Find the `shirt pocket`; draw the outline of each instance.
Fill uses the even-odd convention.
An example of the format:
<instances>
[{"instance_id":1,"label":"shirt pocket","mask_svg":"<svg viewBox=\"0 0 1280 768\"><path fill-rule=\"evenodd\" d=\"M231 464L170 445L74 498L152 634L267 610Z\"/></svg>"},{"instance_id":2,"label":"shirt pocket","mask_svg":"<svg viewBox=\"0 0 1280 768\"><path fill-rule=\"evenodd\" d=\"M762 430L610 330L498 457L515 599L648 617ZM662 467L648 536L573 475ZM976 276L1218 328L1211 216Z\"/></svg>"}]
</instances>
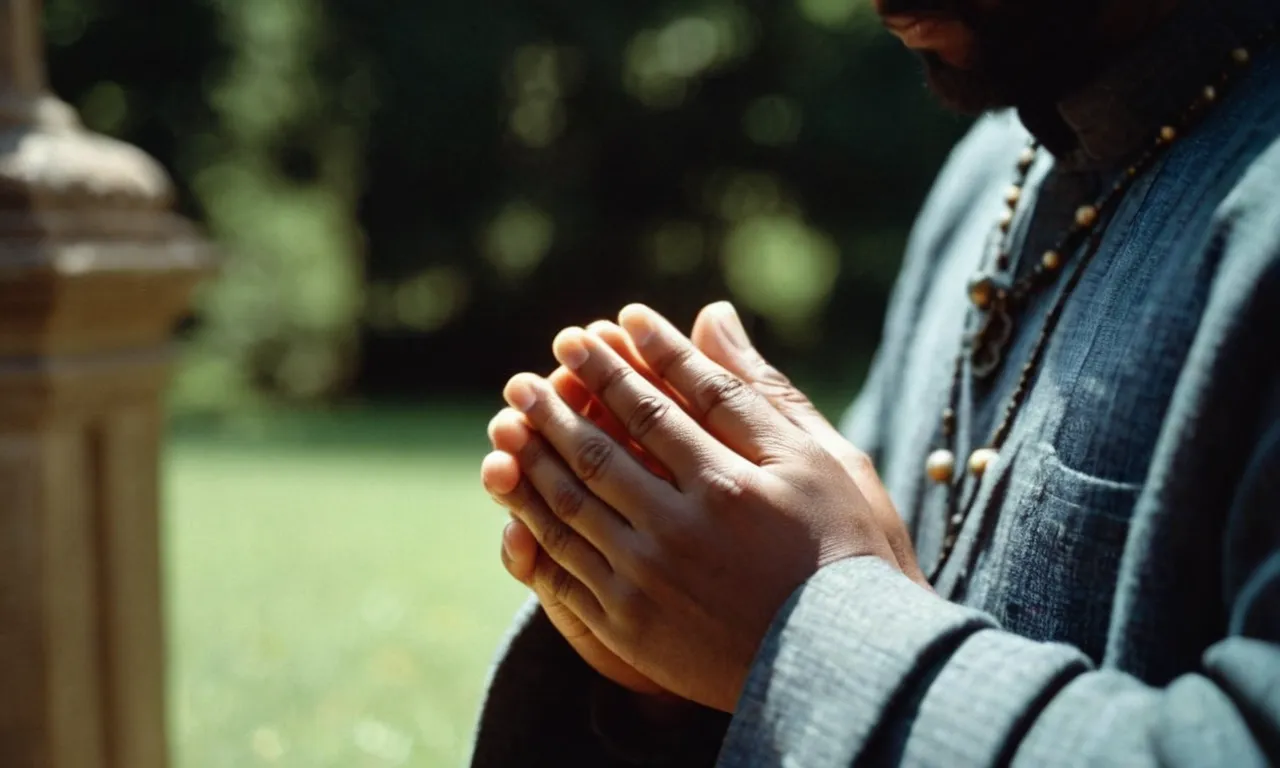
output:
<instances>
[{"instance_id":1,"label":"shirt pocket","mask_svg":"<svg viewBox=\"0 0 1280 768\"><path fill-rule=\"evenodd\" d=\"M1009 630L1037 640L1065 642L1079 647L1096 662L1102 661L1119 570L1141 485L1105 480L1065 466L1051 444L1043 442L1032 445L1027 468L1035 479L1015 512L1009 534L1006 565L1001 592L1005 598L998 616Z\"/></svg>"}]
</instances>

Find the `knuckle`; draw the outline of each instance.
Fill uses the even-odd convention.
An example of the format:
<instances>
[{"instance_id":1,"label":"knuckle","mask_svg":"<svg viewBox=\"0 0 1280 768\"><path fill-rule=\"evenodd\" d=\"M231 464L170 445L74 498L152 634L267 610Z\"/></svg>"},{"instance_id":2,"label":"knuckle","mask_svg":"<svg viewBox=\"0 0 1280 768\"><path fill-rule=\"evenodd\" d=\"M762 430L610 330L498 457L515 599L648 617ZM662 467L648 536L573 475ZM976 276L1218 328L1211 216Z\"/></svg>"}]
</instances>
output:
<instances>
[{"instance_id":1,"label":"knuckle","mask_svg":"<svg viewBox=\"0 0 1280 768\"><path fill-rule=\"evenodd\" d=\"M800 409L806 411L817 412L808 397L795 387L789 378L776 368L762 361L752 375L753 385L757 392L783 411Z\"/></svg>"},{"instance_id":2,"label":"knuckle","mask_svg":"<svg viewBox=\"0 0 1280 768\"><path fill-rule=\"evenodd\" d=\"M573 577L563 567L556 567L550 571L548 579L548 589L552 598L558 603L566 604L571 600L574 587Z\"/></svg>"},{"instance_id":3,"label":"knuckle","mask_svg":"<svg viewBox=\"0 0 1280 768\"><path fill-rule=\"evenodd\" d=\"M754 379L756 383L771 390L794 390L794 386L788 377L772 365L762 362L756 369L754 373Z\"/></svg>"},{"instance_id":4,"label":"knuckle","mask_svg":"<svg viewBox=\"0 0 1280 768\"><path fill-rule=\"evenodd\" d=\"M525 445L521 448L517 457L517 462L522 469L527 470L535 466L545 458L545 448L542 443L542 441L535 436L530 436Z\"/></svg>"},{"instance_id":5,"label":"knuckle","mask_svg":"<svg viewBox=\"0 0 1280 768\"><path fill-rule=\"evenodd\" d=\"M584 481L589 482L603 474L613 459L614 453L614 444L610 440L600 437L588 438L578 449L574 459L574 467L579 477Z\"/></svg>"},{"instance_id":6,"label":"knuckle","mask_svg":"<svg viewBox=\"0 0 1280 768\"><path fill-rule=\"evenodd\" d=\"M585 503L585 495L577 483L566 480L558 481L553 492L552 509L561 520L570 521L580 513Z\"/></svg>"},{"instance_id":7,"label":"knuckle","mask_svg":"<svg viewBox=\"0 0 1280 768\"><path fill-rule=\"evenodd\" d=\"M668 400L647 394L639 399L628 420L627 427L630 434L637 438L643 437L666 416L670 405Z\"/></svg>"},{"instance_id":8,"label":"knuckle","mask_svg":"<svg viewBox=\"0 0 1280 768\"><path fill-rule=\"evenodd\" d=\"M716 372L700 379L695 386L695 397L703 413L708 413L717 408L737 404L750 397L752 392L741 379L726 373Z\"/></svg>"},{"instance_id":9,"label":"knuckle","mask_svg":"<svg viewBox=\"0 0 1280 768\"><path fill-rule=\"evenodd\" d=\"M620 365L604 373L599 382L598 387L599 394L603 396L615 389L622 383L631 377L636 372L631 368L624 365Z\"/></svg>"},{"instance_id":10,"label":"knuckle","mask_svg":"<svg viewBox=\"0 0 1280 768\"><path fill-rule=\"evenodd\" d=\"M757 374L755 380L758 390L769 399L776 403L800 407L812 407L808 398L783 374L775 368L766 364L760 370Z\"/></svg>"},{"instance_id":11,"label":"knuckle","mask_svg":"<svg viewBox=\"0 0 1280 768\"><path fill-rule=\"evenodd\" d=\"M558 522L551 522L543 530L541 543L546 553L554 560L558 561L563 560L573 540L573 532L565 525Z\"/></svg>"},{"instance_id":12,"label":"knuckle","mask_svg":"<svg viewBox=\"0 0 1280 768\"><path fill-rule=\"evenodd\" d=\"M750 474L741 470L717 469L705 470L701 479L702 491L706 503L713 508L730 507L739 503L749 496L752 490L753 480Z\"/></svg>"},{"instance_id":13,"label":"knuckle","mask_svg":"<svg viewBox=\"0 0 1280 768\"><path fill-rule=\"evenodd\" d=\"M850 472L857 476L867 475L876 473L876 469L872 457L866 452L854 446L849 445L843 458L843 462Z\"/></svg>"},{"instance_id":14,"label":"knuckle","mask_svg":"<svg viewBox=\"0 0 1280 768\"><path fill-rule=\"evenodd\" d=\"M656 362L654 373L660 378L669 378L668 374L671 370L687 366L696 351L690 346L681 346L662 356Z\"/></svg>"}]
</instances>

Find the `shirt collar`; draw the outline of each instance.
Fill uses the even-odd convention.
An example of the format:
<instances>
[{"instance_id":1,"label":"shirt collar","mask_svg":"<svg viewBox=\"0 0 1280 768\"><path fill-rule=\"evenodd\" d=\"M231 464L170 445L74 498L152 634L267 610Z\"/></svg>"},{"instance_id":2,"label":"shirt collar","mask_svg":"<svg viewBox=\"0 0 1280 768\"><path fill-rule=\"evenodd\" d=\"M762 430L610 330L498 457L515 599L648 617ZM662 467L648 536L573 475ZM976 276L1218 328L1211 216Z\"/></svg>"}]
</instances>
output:
<instances>
[{"instance_id":1,"label":"shirt collar","mask_svg":"<svg viewBox=\"0 0 1280 768\"><path fill-rule=\"evenodd\" d=\"M1176 11L1137 46L1092 81L1051 105L1023 105L1018 111L1024 125L1063 166L1077 170L1107 170L1121 166L1146 144L1162 125L1175 119L1203 87L1212 83L1225 64L1229 52L1257 32L1261 25L1274 23L1280 15L1280 4L1272 0L1183 0Z\"/></svg>"}]
</instances>

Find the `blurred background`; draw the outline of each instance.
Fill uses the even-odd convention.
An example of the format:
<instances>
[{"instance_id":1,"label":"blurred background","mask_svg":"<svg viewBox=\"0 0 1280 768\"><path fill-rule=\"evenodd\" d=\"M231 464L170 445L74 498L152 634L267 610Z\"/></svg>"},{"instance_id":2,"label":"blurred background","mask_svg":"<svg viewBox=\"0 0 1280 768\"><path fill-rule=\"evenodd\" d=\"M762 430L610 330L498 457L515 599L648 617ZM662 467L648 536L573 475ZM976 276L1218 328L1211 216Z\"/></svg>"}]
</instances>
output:
<instances>
[{"instance_id":1,"label":"blurred background","mask_svg":"<svg viewBox=\"0 0 1280 768\"><path fill-rule=\"evenodd\" d=\"M238 766L443 766L462 760L492 653L524 591L502 572L497 554L504 517L478 485L487 422L511 373L550 370L549 340L563 326L611 316L629 301L646 301L685 327L705 302L732 299L767 355L835 416L858 391L911 222L945 153L968 124L933 105L912 57L882 31L867 0L704 0L613 5L577 0L165 0L45 0L49 78L90 128L142 146L176 178L181 211L200 222L225 254L221 273L205 285L184 328L182 361L170 395L171 435L165 466L165 543L170 659L170 727L178 768Z\"/></svg>"}]
</instances>

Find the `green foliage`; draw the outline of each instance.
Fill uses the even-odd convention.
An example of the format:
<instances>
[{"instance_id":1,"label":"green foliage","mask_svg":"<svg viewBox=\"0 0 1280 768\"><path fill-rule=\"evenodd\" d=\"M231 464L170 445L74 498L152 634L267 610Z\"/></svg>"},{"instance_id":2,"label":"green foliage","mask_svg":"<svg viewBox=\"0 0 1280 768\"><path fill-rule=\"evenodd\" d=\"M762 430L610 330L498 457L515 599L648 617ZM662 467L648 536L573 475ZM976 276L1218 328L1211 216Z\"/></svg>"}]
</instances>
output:
<instances>
[{"instance_id":1,"label":"green foliage","mask_svg":"<svg viewBox=\"0 0 1280 768\"><path fill-rule=\"evenodd\" d=\"M911 58L883 33L863 0L668 0L638 4L437 0L174 0L144 19L123 0L49 0L46 11L53 81L93 126L144 146L175 171L186 210L204 221L229 255L221 278L204 293L179 399L207 407L268 393L291 398L330 398L343 392L414 397L448 391L494 390L515 367L547 368L547 343L557 328L611 314L627 301L647 300L684 323L709 299L732 297L748 312L768 353L801 377L836 384L852 379L877 339L883 306L912 217L946 149L966 125L934 108Z\"/></svg>"}]
</instances>

